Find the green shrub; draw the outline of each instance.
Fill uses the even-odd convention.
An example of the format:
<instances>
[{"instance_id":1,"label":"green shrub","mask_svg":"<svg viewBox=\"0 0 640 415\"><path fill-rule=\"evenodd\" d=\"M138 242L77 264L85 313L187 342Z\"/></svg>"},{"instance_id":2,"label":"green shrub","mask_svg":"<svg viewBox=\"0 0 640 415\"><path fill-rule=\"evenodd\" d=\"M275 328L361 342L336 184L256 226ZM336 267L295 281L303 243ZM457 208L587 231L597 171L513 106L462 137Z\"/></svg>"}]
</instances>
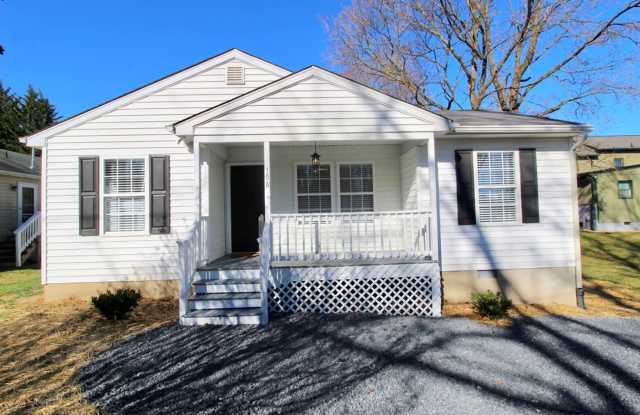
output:
<instances>
[{"instance_id":1,"label":"green shrub","mask_svg":"<svg viewBox=\"0 0 640 415\"><path fill-rule=\"evenodd\" d=\"M108 289L105 293L101 293L96 297L92 297L92 304L103 316L109 320L119 320L126 319L129 312L137 306L141 297L140 291L126 288L122 288L113 293Z\"/></svg>"},{"instance_id":2,"label":"green shrub","mask_svg":"<svg viewBox=\"0 0 640 415\"><path fill-rule=\"evenodd\" d=\"M483 293L473 293L471 296L471 301L475 312L484 317L494 320L506 317L507 316L507 312L512 306L512 301L502 296L501 293L495 293L488 290Z\"/></svg>"}]
</instances>

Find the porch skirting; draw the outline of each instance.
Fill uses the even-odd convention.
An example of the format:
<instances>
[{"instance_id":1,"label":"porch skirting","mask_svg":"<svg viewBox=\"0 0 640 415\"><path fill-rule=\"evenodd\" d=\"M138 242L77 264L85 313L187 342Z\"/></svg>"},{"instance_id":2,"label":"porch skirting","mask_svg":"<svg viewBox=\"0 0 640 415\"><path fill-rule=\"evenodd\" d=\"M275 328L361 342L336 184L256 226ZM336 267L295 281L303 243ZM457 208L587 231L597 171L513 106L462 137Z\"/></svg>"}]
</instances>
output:
<instances>
[{"instance_id":1,"label":"porch skirting","mask_svg":"<svg viewBox=\"0 0 640 415\"><path fill-rule=\"evenodd\" d=\"M107 290L113 291L122 288L129 288L141 291L143 298L157 299L164 298L178 298L179 294L179 280L150 280L148 281L110 282L82 283L64 283L46 284L44 287L44 296L46 301L50 301L76 297L83 299L89 298Z\"/></svg>"},{"instance_id":2,"label":"porch skirting","mask_svg":"<svg viewBox=\"0 0 640 415\"><path fill-rule=\"evenodd\" d=\"M387 315L441 316L441 296L439 267L437 263L411 263L405 264L365 265L329 267L294 267L272 268L269 290L269 311L280 312L347 313L367 313Z\"/></svg>"},{"instance_id":3,"label":"porch skirting","mask_svg":"<svg viewBox=\"0 0 640 415\"><path fill-rule=\"evenodd\" d=\"M511 269L482 271L443 271L443 289L445 301L449 303L462 303L469 302L472 293L489 290L502 292L515 303L546 304L554 303L575 306L577 302L576 291L575 269L571 267L550 268Z\"/></svg>"}]
</instances>

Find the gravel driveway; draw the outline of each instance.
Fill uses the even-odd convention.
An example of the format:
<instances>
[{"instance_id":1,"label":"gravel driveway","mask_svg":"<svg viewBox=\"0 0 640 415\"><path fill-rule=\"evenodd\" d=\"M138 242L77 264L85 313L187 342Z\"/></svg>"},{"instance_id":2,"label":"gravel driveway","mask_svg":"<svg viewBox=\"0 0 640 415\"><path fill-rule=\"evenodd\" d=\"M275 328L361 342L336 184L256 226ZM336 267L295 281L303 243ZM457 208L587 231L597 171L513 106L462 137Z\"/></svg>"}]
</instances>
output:
<instances>
[{"instance_id":1,"label":"gravel driveway","mask_svg":"<svg viewBox=\"0 0 640 415\"><path fill-rule=\"evenodd\" d=\"M298 314L275 317L267 330L254 327L195 327L165 326L131 339L104 353L82 369L77 378L88 398L103 410L121 413L217 413L350 413L373 414L412 413L416 414L591 413L640 413L640 320L616 318L519 318L508 328L489 327L463 318L432 319L352 315L340 316L315 316Z\"/></svg>"}]
</instances>

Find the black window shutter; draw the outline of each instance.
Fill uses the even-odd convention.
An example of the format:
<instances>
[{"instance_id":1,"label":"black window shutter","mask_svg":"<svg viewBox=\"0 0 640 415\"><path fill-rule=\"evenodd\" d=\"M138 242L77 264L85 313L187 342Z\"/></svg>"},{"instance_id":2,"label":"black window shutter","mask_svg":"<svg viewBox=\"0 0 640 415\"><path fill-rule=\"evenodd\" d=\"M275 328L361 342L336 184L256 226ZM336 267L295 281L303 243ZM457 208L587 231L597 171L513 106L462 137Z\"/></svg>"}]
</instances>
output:
<instances>
[{"instance_id":1,"label":"black window shutter","mask_svg":"<svg viewBox=\"0 0 640 415\"><path fill-rule=\"evenodd\" d=\"M99 211L99 161L98 157L83 157L79 159L79 196L79 234L82 236L93 236L98 235Z\"/></svg>"},{"instance_id":2,"label":"black window shutter","mask_svg":"<svg viewBox=\"0 0 640 415\"><path fill-rule=\"evenodd\" d=\"M474 186L473 152L470 150L455 150L455 157L456 181L457 193L458 225L470 225L476 223L475 207Z\"/></svg>"},{"instance_id":3,"label":"black window shutter","mask_svg":"<svg viewBox=\"0 0 640 415\"><path fill-rule=\"evenodd\" d=\"M536 158L536 149L520 149L520 169L521 191L522 219L522 223L539 223L538 188Z\"/></svg>"},{"instance_id":4,"label":"black window shutter","mask_svg":"<svg viewBox=\"0 0 640 415\"><path fill-rule=\"evenodd\" d=\"M170 163L169 156L162 155L160 156L150 156L150 212L151 234L165 234L170 232L170 193L169 184L170 180L169 171L169 165Z\"/></svg>"}]
</instances>

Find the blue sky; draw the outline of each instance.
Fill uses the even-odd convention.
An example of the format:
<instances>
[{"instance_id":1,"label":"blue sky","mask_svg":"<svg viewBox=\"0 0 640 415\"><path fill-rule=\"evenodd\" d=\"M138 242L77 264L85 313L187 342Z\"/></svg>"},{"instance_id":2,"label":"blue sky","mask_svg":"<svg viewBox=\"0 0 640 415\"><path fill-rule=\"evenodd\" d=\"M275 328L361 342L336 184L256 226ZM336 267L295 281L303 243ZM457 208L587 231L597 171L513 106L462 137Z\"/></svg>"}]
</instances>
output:
<instances>
[{"instance_id":1,"label":"blue sky","mask_svg":"<svg viewBox=\"0 0 640 415\"><path fill-rule=\"evenodd\" d=\"M315 64L331 68L327 58L327 37L322 26L322 17L334 16L348 0L333 0L205 1L127 1L113 0L106 2L68 0L63 2L47 1L4 0L0 2L0 42L6 49L5 55L0 57L0 81L20 94L30 83L42 91L57 107L60 114L66 117L210 56L233 47L239 48L292 70ZM597 134L640 134L636 104L607 102L605 106L616 110L605 112L591 120L582 120L593 124Z\"/></svg>"}]
</instances>

